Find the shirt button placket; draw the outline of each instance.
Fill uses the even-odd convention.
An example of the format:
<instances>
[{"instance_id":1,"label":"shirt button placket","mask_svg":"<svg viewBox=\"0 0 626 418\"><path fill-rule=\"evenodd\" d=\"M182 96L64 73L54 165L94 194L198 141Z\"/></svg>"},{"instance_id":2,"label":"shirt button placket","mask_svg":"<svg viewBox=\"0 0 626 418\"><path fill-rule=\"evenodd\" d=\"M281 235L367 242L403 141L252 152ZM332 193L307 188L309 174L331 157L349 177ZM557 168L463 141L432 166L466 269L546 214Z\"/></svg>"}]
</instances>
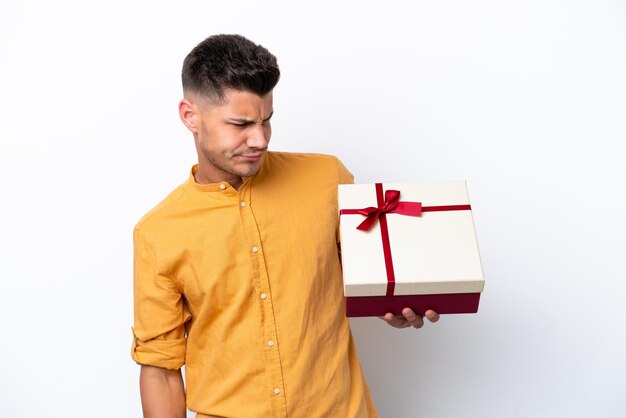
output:
<instances>
[{"instance_id":1,"label":"shirt button placket","mask_svg":"<svg viewBox=\"0 0 626 418\"><path fill-rule=\"evenodd\" d=\"M248 229L248 235L253 263L258 265L259 279L259 294L261 301L263 312L261 325L264 330L264 341L263 343L267 367L272 383L269 390L271 390L274 396L274 401L272 401L272 406L275 416L286 416L286 406L283 394L284 384L280 362L280 356L276 330L276 320L271 301L272 297L268 280L266 267L262 253L262 244L257 225L254 216L248 192L246 191L239 199L240 213Z\"/></svg>"}]
</instances>

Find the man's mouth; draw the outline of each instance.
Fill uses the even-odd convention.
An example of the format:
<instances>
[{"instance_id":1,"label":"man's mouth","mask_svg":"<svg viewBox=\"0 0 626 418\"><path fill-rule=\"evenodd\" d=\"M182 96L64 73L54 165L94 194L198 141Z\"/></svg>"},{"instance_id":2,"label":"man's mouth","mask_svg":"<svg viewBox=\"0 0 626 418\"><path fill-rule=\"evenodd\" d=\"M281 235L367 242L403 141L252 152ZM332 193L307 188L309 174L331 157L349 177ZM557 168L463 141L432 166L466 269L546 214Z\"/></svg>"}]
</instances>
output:
<instances>
[{"instance_id":1,"label":"man's mouth","mask_svg":"<svg viewBox=\"0 0 626 418\"><path fill-rule=\"evenodd\" d=\"M258 153L254 154L247 154L239 155L239 157L245 160L254 161L256 161L262 158L263 154L264 153Z\"/></svg>"}]
</instances>

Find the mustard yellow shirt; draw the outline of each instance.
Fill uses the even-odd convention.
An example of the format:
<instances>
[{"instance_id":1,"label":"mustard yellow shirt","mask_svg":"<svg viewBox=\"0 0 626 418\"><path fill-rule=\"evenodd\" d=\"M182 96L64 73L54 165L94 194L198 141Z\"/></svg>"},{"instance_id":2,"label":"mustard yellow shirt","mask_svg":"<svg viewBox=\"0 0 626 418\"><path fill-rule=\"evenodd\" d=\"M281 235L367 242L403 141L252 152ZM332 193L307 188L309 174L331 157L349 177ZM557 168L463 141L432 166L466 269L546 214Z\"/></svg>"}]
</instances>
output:
<instances>
[{"instance_id":1,"label":"mustard yellow shirt","mask_svg":"<svg viewBox=\"0 0 626 418\"><path fill-rule=\"evenodd\" d=\"M352 182L352 176L335 157L322 155L267 152L257 175L245 179L238 191L225 182L203 185L194 182L195 165L189 179L138 222L134 232L134 341L131 355L137 363L177 370L185 365L187 406L201 417L322 417L343 418L378 417L362 373L344 309L338 241L337 184Z\"/></svg>"}]
</instances>

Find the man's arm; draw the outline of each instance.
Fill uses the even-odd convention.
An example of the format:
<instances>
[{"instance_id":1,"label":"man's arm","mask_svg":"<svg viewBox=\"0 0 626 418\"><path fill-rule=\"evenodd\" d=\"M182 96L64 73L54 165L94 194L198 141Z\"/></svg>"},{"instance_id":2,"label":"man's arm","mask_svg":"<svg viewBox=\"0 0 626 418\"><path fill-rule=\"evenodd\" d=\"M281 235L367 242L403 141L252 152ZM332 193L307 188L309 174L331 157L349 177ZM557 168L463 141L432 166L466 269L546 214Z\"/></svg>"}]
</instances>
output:
<instances>
[{"instance_id":1,"label":"man's arm","mask_svg":"<svg viewBox=\"0 0 626 418\"><path fill-rule=\"evenodd\" d=\"M171 370L150 366L142 365L140 376L140 389L144 418L186 418L186 405L183 379L180 370Z\"/></svg>"}]
</instances>

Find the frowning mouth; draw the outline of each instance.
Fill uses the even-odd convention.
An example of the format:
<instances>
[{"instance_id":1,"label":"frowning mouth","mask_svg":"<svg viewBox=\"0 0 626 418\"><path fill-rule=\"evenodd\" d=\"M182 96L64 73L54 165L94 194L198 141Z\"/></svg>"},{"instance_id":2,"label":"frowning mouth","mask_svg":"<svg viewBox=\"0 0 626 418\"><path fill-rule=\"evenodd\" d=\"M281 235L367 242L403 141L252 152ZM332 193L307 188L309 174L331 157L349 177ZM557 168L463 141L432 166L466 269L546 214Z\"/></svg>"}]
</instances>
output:
<instances>
[{"instance_id":1,"label":"frowning mouth","mask_svg":"<svg viewBox=\"0 0 626 418\"><path fill-rule=\"evenodd\" d=\"M257 161L261 159L263 155L263 153L259 153L257 154L253 154L237 155L237 157L241 158L248 161Z\"/></svg>"}]
</instances>

